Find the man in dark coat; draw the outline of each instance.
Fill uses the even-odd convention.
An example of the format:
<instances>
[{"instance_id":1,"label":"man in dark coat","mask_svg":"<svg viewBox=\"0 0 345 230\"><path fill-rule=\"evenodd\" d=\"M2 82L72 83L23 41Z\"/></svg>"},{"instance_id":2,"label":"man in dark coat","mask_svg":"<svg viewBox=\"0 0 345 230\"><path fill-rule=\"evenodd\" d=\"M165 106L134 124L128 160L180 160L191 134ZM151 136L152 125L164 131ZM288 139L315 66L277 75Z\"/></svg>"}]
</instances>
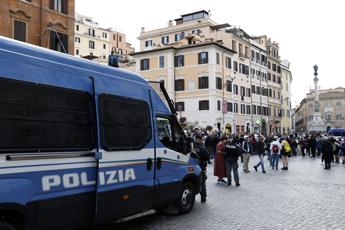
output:
<instances>
[{"instance_id":1,"label":"man in dark coat","mask_svg":"<svg viewBox=\"0 0 345 230\"><path fill-rule=\"evenodd\" d=\"M202 184L200 193L201 197L201 202L206 202L207 193L206 190L206 180L207 178L206 173L207 163L210 159L210 154L202 142L202 137L201 135L197 135L195 136L194 151L198 154L199 158L199 164L202 170Z\"/></svg>"},{"instance_id":2,"label":"man in dark coat","mask_svg":"<svg viewBox=\"0 0 345 230\"><path fill-rule=\"evenodd\" d=\"M240 186L238 172L238 158L240 155L240 151L235 139L233 138L229 138L228 142L225 145L225 163L227 171L228 183L229 187L231 184L231 172L232 170L234 174L234 178L236 185L236 186Z\"/></svg>"},{"instance_id":3,"label":"man in dark coat","mask_svg":"<svg viewBox=\"0 0 345 230\"><path fill-rule=\"evenodd\" d=\"M325 169L331 169L331 163L333 156L333 147L331 142L327 137L323 143L322 148L322 157L325 162Z\"/></svg>"}]
</instances>

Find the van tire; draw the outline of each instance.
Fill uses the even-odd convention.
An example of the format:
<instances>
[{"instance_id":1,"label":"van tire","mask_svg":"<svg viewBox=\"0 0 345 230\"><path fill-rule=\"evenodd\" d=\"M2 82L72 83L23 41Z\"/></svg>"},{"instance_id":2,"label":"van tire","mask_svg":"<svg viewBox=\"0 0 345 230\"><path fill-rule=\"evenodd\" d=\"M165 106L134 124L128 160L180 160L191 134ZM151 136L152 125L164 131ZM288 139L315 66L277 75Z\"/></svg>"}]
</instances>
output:
<instances>
[{"instance_id":1,"label":"van tire","mask_svg":"<svg viewBox=\"0 0 345 230\"><path fill-rule=\"evenodd\" d=\"M7 222L1 221L0 222L0 229L3 230L16 230L16 228L11 224Z\"/></svg>"},{"instance_id":2,"label":"van tire","mask_svg":"<svg viewBox=\"0 0 345 230\"><path fill-rule=\"evenodd\" d=\"M191 211L193 208L195 201L195 193L194 189L195 187L192 183L188 182L184 182L181 189L177 202L178 212L180 214L185 214Z\"/></svg>"}]
</instances>

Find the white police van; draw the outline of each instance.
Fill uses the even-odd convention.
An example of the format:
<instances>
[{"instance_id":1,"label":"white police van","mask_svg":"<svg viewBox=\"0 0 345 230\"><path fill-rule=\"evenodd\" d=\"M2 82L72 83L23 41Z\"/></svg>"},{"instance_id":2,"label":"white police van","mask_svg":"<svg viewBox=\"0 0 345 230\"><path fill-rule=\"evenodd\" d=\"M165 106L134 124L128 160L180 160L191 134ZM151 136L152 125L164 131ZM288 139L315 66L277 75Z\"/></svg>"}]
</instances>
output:
<instances>
[{"instance_id":1,"label":"white police van","mask_svg":"<svg viewBox=\"0 0 345 230\"><path fill-rule=\"evenodd\" d=\"M31 45L0 37L0 230L24 229L37 230L69 229L127 217L147 210L169 206L181 213L187 213L193 208L195 196L200 191L200 179L201 171L196 160L190 156L186 138L178 123L174 114L163 102L147 81L134 74Z\"/></svg>"}]
</instances>

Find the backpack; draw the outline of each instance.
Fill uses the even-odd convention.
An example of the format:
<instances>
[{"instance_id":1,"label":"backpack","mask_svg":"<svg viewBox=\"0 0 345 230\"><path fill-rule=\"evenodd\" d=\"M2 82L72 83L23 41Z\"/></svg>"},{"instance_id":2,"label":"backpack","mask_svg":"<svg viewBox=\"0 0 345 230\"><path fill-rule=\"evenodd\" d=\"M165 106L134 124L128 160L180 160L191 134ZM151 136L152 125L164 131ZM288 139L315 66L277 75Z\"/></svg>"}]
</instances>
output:
<instances>
[{"instance_id":1,"label":"backpack","mask_svg":"<svg viewBox=\"0 0 345 230\"><path fill-rule=\"evenodd\" d=\"M272 152L276 154L279 152L279 148L275 143L272 147Z\"/></svg>"},{"instance_id":2,"label":"backpack","mask_svg":"<svg viewBox=\"0 0 345 230\"><path fill-rule=\"evenodd\" d=\"M291 151L291 148L288 142L286 140L284 143L284 150L287 154L288 153Z\"/></svg>"}]
</instances>

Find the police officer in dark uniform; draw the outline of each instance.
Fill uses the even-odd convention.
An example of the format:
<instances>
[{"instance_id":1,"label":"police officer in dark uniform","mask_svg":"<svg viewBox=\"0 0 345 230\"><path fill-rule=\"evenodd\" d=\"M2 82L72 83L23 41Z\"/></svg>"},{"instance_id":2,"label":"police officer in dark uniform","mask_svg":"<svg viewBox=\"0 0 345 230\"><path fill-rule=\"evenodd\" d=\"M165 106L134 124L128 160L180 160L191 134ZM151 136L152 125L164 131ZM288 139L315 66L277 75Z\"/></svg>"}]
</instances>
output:
<instances>
[{"instance_id":1,"label":"police officer in dark uniform","mask_svg":"<svg viewBox=\"0 0 345 230\"><path fill-rule=\"evenodd\" d=\"M210 155L208 151L202 142L202 136L198 134L195 136L194 151L198 154L199 158L199 164L202 170L202 184L200 193L201 197L201 202L206 202L206 195L207 197L206 188L206 181L207 177L206 173L207 163L209 161L210 157Z\"/></svg>"},{"instance_id":2,"label":"police officer in dark uniform","mask_svg":"<svg viewBox=\"0 0 345 230\"><path fill-rule=\"evenodd\" d=\"M239 146L238 146L234 137L230 137L225 145L225 165L227 170L228 184L230 187L231 183L231 171L233 171L234 177L235 182L237 187L240 186L239 180L238 169L238 158L240 155L240 151Z\"/></svg>"}]
</instances>

